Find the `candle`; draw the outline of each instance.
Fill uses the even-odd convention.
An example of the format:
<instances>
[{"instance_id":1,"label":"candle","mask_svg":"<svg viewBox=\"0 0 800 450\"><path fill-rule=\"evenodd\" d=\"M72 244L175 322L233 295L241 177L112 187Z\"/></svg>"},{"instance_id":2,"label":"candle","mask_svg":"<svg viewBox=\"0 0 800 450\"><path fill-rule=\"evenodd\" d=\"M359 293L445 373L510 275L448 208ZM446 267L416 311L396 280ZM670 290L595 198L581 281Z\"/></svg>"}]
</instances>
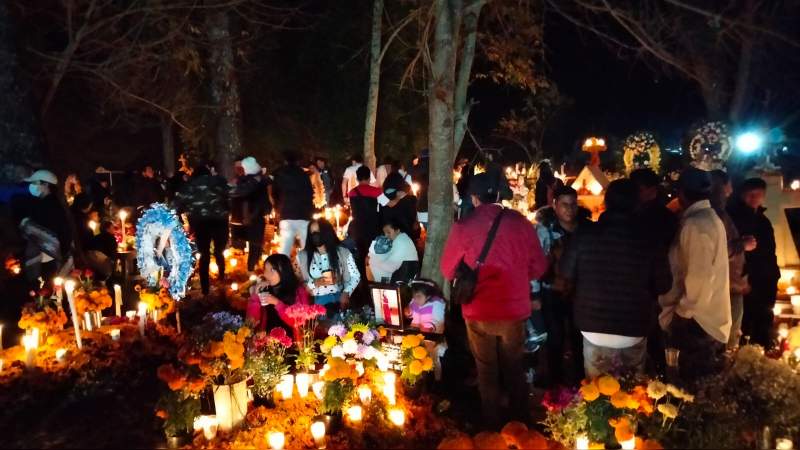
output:
<instances>
[{"instance_id":1,"label":"candle","mask_svg":"<svg viewBox=\"0 0 800 450\"><path fill-rule=\"evenodd\" d=\"M67 350L63 348L60 348L55 351L55 357L57 362L62 363L64 360Z\"/></svg>"},{"instance_id":2,"label":"candle","mask_svg":"<svg viewBox=\"0 0 800 450\"><path fill-rule=\"evenodd\" d=\"M0 360L0 371L1 373L4 367L4 361L1 357Z\"/></svg>"},{"instance_id":3,"label":"candle","mask_svg":"<svg viewBox=\"0 0 800 450\"><path fill-rule=\"evenodd\" d=\"M783 307L779 304L775 304L773 307L773 314L774 316L778 316L782 314Z\"/></svg>"},{"instance_id":4,"label":"candle","mask_svg":"<svg viewBox=\"0 0 800 450\"><path fill-rule=\"evenodd\" d=\"M249 241L246 241L245 243L245 247L244 251L249 255L249 250L250 252L249 245Z\"/></svg>"},{"instance_id":5,"label":"candle","mask_svg":"<svg viewBox=\"0 0 800 450\"><path fill-rule=\"evenodd\" d=\"M386 384L383 389L383 393L387 400L388 404L392 406L396 404L396 389L395 385L392 385Z\"/></svg>"},{"instance_id":6,"label":"candle","mask_svg":"<svg viewBox=\"0 0 800 450\"><path fill-rule=\"evenodd\" d=\"M794 314L800 314L800 295L792 295L790 298L790 302L792 306Z\"/></svg>"},{"instance_id":7,"label":"candle","mask_svg":"<svg viewBox=\"0 0 800 450\"><path fill-rule=\"evenodd\" d=\"M121 286L118 284L114 284L115 302L115 313L117 317L121 317L122 316L121 312L122 302L122 295Z\"/></svg>"},{"instance_id":8,"label":"candle","mask_svg":"<svg viewBox=\"0 0 800 450\"><path fill-rule=\"evenodd\" d=\"M389 371L383 373L383 379L385 384L390 385L395 385L396 381L396 373Z\"/></svg>"},{"instance_id":9,"label":"candle","mask_svg":"<svg viewBox=\"0 0 800 450\"><path fill-rule=\"evenodd\" d=\"M405 414L403 410L398 408L393 408L388 411L388 416L391 422L398 427L402 427L405 422Z\"/></svg>"},{"instance_id":10,"label":"candle","mask_svg":"<svg viewBox=\"0 0 800 450\"><path fill-rule=\"evenodd\" d=\"M61 304L63 293L63 287L64 279L61 277L54 277L53 282L54 288L58 303L59 308L61 308Z\"/></svg>"},{"instance_id":11,"label":"candle","mask_svg":"<svg viewBox=\"0 0 800 450\"><path fill-rule=\"evenodd\" d=\"M217 274L219 270L219 267L216 262L212 261L209 265L209 269L212 274Z\"/></svg>"},{"instance_id":12,"label":"candle","mask_svg":"<svg viewBox=\"0 0 800 450\"><path fill-rule=\"evenodd\" d=\"M84 324L84 328L88 331L92 331L93 328L91 315L89 311L85 311L83 317Z\"/></svg>"},{"instance_id":13,"label":"candle","mask_svg":"<svg viewBox=\"0 0 800 450\"><path fill-rule=\"evenodd\" d=\"M254 274L252 274L251 276L250 274L249 281L252 283L256 282L258 279L258 277Z\"/></svg>"},{"instance_id":14,"label":"candle","mask_svg":"<svg viewBox=\"0 0 800 450\"><path fill-rule=\"evenodd\" d=\"M234 282L231 285L231 290L235 292L239 291L238 290L238 283Z\"/></svg>"},{"instance_id":15,"label":"candle","mask_svg":"<svg viewBox=\"0 0 800 450\"><path fill-rule=\"evenodd\" d=\"M376 358L377 364L378 369L382 372L387 372L389 368L389 361L387 356L380 352Z\"/></svg>"},{"instance_id":16,"label":"candle","mask_svg":"<svg viewBox=\"0 0 800 450\"><path fill-rule=\"evenodd\" d=\"M22 337L22 344L25 349L25 363L26 367L30 368L35 365L35 352L37 345L34 334L29 334Z\"/></svg>"},{"instance_id":17,"label":"candle","mask_svg":"<svg viewBox=\"0 0 800 450\"><path fill-rule=\"evenodd\" d=\"M145 325L147 314L147 304L143 302L139 302L138 306L139 314L139 327L140 334L143 338L145 334Z\"/></svg>"},{"instance_id":18,"label":"candle","mask_svg":"<svg viewBox=\"0 0 800 450\"><path fill-rule=\"evenodd\" d=\"M793 443L791 439L783 438L779 438L777 439L776 440L776 450L793 450Z\"/></svg>"},{"instance_id":19,"label":"candle","mask_svg":"<svg viewBox=\"0 0 800 450\"><path fill-rule=\"evenodd\" d=\"M372 392L368 384L361 384L358 388L358 395L360 400L362 404L366 405L370 403L372 396Z\"/></svg>"},{"instance_id":20,"label":"candle","mask_svg":"<svg viewBox=\"0 0 800 450\"><path fill-rule=\"evenodd\" d=\"M308 394L311 378L308 373L298 373L295 378L296 383L298 392L301 398L306 398Z\"/></svg>"},{"instance_id":21,"label":"candle","mask_svg":"<svg viewBox=\"0 0 800 450\"><path fill-rule=\"evenodd\" d=\"M283 400L287 400L292 398L293 391L294 387L294 376L290 374L281 377L281 380L277 387L277 389L280 393Z\"/></svg>"},{"instance_id":22,"label":"candle","mask_svg":"<svg viewBox=\"0 0 800 450\"><path fill-rule=\"evenodd\" d=\"M111 330L110 331L110 335L113 341L118 341L120 338L120 329L113 329Z\"/></svg>"},{"instance_id":23,"label":"candle","mask_svg":"<svg viewBox=\"0 0 800 450\"><path fill-rule=\"evenodd\" d=\"M347 409L347 414L348 418L353 424L360 423L363 417L363 412L362 407L358 405L354 405Z\"/></svg>"},{"instance_id":24,"label":"candle","mask_svg":"<svg viewBox=\"0 0 800 450\"><path fill-rule=\"evenodd\" d=\"M620 442L621 448L624 450L633 450L636 448L635 443L635 437L633 437L626 441Z\"/></svg>"},{"instance_id":25,"label":"candle","mask_svg":"<svg viewBox=\"0 0 800 450\"><path fill-rule=\"evenodd\" d=\"M181 334L181 329L180 308L180 304L176 300L175 311L176 319L177 333Z\"/></svg>"},{"instance_id":26,"label":"candle","mask_svg":"<svg viewBox=\"0 0 800 450\"><path fill-rule=\"evenodd\" d=\"M134 310L127 310L125 315L128 320L132 320L136 318L137 312Z\"/></svg>"},{"instance_id":27,"label":"candle","mask_svg":"<svg viewBox=\"0 0 800 450\"><path fill-rule=\"evenodd\" d=\"M230 260L229 264L231 268L235 268L238 264L238 260L234 258Z\"/></svg>"},{"instance_id":28,"label":"candle","mask_svg":"<svg viewBox=\"0 0 800 450\"><path fill-rule=\"evenodd\" d=\"M268 442L272 450L283 450L285 443L285 436L283 432L270 432L268 435Z\"/></svg>"},{"instance_id":29,"label":"candle","mask_svg":"<svg viewBox=\"0 0 800 450\"><path fill-rule=\"evenodd\" d=\"M778 334L781 340L783 340L787 339L789 332L788 324L784 323L781 323L778 327Z\"/></svg>"},{"instance_id":30,"label":"candle","mask_svg":"<svg viewBox=\"0 0 800 450\"><path fill-rule=\"evenodd\" d=\"M219 421L216 415L202 415L195 418L194 423L194 429L198 430L202 429L204 436L206 440L210 441L214 439L218 431Z\"/></svg>"},{"instance_id":31,"label":"candle","mask_svg":"<svg viewBox=\"0 0 800 450\"><path fill-rule=\"evenodd\" d=\"M324 422L320 421L317 421L311 424L311 433L316 445L318 449L325 449L326 446L325 441L325 437L326 431Z\"/></svg>"},{"instance_id":32,"label":"candle","mask_svg":"<svg viewBox=\"0 0 800 450\"><path fill-rule=\"evenodd\" d=\"M786 290L786 294L791 296L797 294L797 288L794 286L788 286Z\"/></svg>"},{"instance_id":33,"label":"candle","mask_svg":"<svg viewBox=\"0 0 800 450\"><path fill-rule=\"evenodd\" d=\"M312 389L314 393L318 400L322 400L324 396L324 387L325 383L322 381L318 381L312 384Z\"/></svg>"},{"instance_id":34,"label":"candle","mask_svg":"<svg viewBox=\"0 0 800 450\"><path fill-rule=\"evenodd\" d=\"M121 234L123 247L125 245L126 237L125 221L128 215L127 211L123 209L121 209L118 214L121 222Z\"/></svg>"},{"instance_id":35,"label":"candle","mask_svg":"<svg viewBox=\"0 0 800 450\"><path fill-rule=\"evenodd\" d=\"M357 373L359 377L364 375L365 371L363 363L364 362L358 361L356 364L355 368Z\"/></svg>"},{"instance_id":36,"label":"candle","mask_svg":"<svg viewBox=\"0 0 800 450\"><path fill-rule=\"evenodd\" d=\"M97 222L93 220L88 221L88 225L91 230L93 235L96 235L98 226Z\"/></svg>"},{"instance_id":37,"label":"candle","mask_svg":"<svg viewBox=\"0 0 800 450\"><path fill-rule=\"evenodd\" d=\"M230 257L231 253L230 249L225 249L223 252L223 257L226 259Z\"/></svg>"},{"instance_id":38,"label":"candle","mask_svg":"<svg viewBox=\"0 0 800 450\"><path fill-rule=\"evenodd\" d=\"M77 312L75 306L74 296L75 282L74 280L68 280L64 283L64 287L67 295L69 305L71 310L71 314L76 342L78 349L82 349L82 343L78 318Z\"/></svg>"},{"instance_id":39,"label":"candle","mask_svg":"<svg viewBox=\"0 0 800 450\"><path fill-rule=\"evenodd\" d=\"M576 449L579 450L588 450L589 448L589 440L587 435L582 435L576 436Z\"/></svg>"}]
</instances>

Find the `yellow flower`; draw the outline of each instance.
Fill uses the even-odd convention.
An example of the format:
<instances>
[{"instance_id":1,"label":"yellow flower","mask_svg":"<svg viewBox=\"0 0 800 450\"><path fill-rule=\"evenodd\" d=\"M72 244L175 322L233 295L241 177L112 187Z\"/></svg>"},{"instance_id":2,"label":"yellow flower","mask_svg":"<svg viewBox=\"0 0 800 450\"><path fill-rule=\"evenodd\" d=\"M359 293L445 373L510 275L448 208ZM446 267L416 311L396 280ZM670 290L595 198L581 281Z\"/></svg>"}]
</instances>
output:
<instances>
[{"instance_id":1,"label":"yellow flower","mask_svg":"<svg viewBox=\"0 0 800 450\"><path fill-rule=\"evenodd\" d=\"M410 363L409 368L410 373L414 376L419 375L421 374L423 370L423 366L421 362L419 360L415 360Z\"/></svg>"},{"instance_id":2,"label":"yellow flower","mask_svg":"<svg viewBox=\"0 0 800 450\"><path fill-rule=\"evenodd\" d=\"M386 337L387 333L387 329L385 327L381 326L379 327L378 328L379 336L382 337Z\"/></svg>"},{"instance_id":3,"label":"yellow flower","mask_svg":"<svg viewBox=\"0 0 800 450\"><path fill-rule=\"evenodd\" d=\"M580 388L580 392L582 396L585 400L590 402L595 400L599 397L600 393L595 383L591 382L584 385Z\"/></svg>"},{"instance_id":4,"label":"yellow flower","mask_svg":"<svg viewBox=\"0 0 800 450\"><path fill-rule=\"evenodd\" d=\"M618 381L613 377L608 375L604 375L597 379L597 386L600 393L607 396L612 396L620 390L620 385Z\"/></svg>"},{"instance_id":5,"label":"yellow flower","mask_svg":"<svg viewBox=\"0 0 800 450\"><path fill-rule=\"evenodd\" d=\"M667 391L667 386L663 383L659 381L651 381L647 387L647 395L654 400L658 400L666 395Z\"/></svg>"},{"instance_id":6,"label":"yellow flower","mask_svg":"<svg viewBox=\"0 0 800 450\"><path fill-rule=\"evenodd\" d=\"M433 362L431 358L426 356L422 361L422 366L423 370L427 371L431 370L433 366Z\"/></svg>"},{"instance_id":7,"label":"yellow flower","mask_svg":"<svg viewBox=\"0 0 800 450\"><path fill-rule=\"evenodd\" d=\"M669 403L665 403L657 406L657 410L661 413L667 418L671 419L675 419L678 414L678 410L676 406Z\"/></svg>"},{"instance_id":8,"label":"yellow flower","mask_svg":"<svg viewBox=\"0 0 800 450\"><path fill-rule=\"evenodd\" d=\"M336 336L329 336L327 337L326 337L321 346L321 350L324 352L327 352L337 344L337 340Z\"/></svg>"},{"instance_id":9,"label":"yellow flower","mask_svg":"<svg viewBox=\"0 0 800 450\"><path fill-rule=\"evenodd\" d=\"M611 404L616 408L627 408L629 401L629 397L627 393L621 390L619 390L613 394L610 399Z\"/></svg>"},{"instance_id":10,"label":"yellow flower","mask_svg":"<svg viewBox=\"0 0 800 450\"><path fill-rule=\"evenodd\" d=\"M414 348L413 347L412 353L413 357L420 360L426 357L428 354L427 350L423 347L419 346Z\"/></svg>"},{"instance_id":11,"label":"yellow flower","mask_svg":"<svg viewBox=\"0 0 800 450\"><path fill-rule=\"evenodd\" d=\"M238 330L238 332L236 338L237 342L242 343L244 343L246 339L250 336L251 332L251 330L247 327L243 327Z\"/></svg>"},{"instance_id":12,"label":"yellow flower","mask_svg":"<svg viewBox=\"0 0 800 450\"><path fill-rule=\"evenodd\" d=\"M403 349L417 347L421 342L417 335L406 335L408 336L404 336L402 342L401 346Z\"/></svg>"},{"instance_id":13,"label":"yellow flower","mask_svg":"<svg viewBox=\"0 0 800 450\"><path fill-rule=\"evenodd\" d=\"M676 386L672 385L673 384L668 384L666 387L667 392L671 395L677 399L683 399L685 395L685 392Z\"/></svg>"}]
</instances>

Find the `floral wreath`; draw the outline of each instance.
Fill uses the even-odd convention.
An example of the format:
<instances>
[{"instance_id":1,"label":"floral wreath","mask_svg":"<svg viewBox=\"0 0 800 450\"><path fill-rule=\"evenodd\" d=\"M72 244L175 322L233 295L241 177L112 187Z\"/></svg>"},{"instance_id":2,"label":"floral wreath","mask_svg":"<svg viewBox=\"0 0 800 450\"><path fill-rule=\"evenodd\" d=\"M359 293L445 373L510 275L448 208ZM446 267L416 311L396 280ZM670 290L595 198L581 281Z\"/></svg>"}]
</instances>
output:
<instances>
[{"instance_id":1,"label":"floral wreath","mask_svg":"<svg viewBox=\"0 0 800 450\"><path fill-rule=\"evenodd\" d=\"M721 169L730 155L732 147L731 140L726 123L719 121L711 121L697 127L693 130L693 134L690 139L688 147L693 166L705 170Z\"/></svg>"},{"instance_id":2,"label":"floral wreath","mask_svg":"<svg viewBox=\"0 0 800 450\"><path fill-rule=\"evenodd\" d=\"M623 158L627 174L630 174L633 170L643 168L651 168L655 173L659 172L660 164L660 149L653 135L648 132L642 131L629 136L625 140L623 146L624 153Z\"/></svg>"},{"instance_id":3,"label":"floral wreath","mask_svg":"<svg viewBox=\"0 0 800 450\"><path fill-rule=\"evenodd\" d=\"M177 300L183 297L194 266L194 255L192 247L175 212L162 203L155 203L147 209L137 223L136 236L137 264L148 285L154 286L158 283L159 273L162 268L168 275L169 292L171 296Z\"/></svg>"}]
</instances>

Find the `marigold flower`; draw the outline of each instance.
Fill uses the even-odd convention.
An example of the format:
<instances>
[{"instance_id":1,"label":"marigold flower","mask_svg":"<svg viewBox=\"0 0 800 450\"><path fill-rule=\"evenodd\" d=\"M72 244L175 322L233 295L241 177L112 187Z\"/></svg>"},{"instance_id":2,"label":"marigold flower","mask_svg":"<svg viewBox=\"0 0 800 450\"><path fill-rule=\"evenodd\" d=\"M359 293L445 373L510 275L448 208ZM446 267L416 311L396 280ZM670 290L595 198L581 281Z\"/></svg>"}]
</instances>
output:
<instances>
[{"instance_id":1,"label":"marigold flower","mask_svg":"<svg viewBox=\"0 0 800 450\"><path fill-rule=\"evenodd\" d=\"M428 352L427 351L424 347L419 346L414 348L413 347L412 353L413 357L420 360L423 359L428 356Z\"/></svg>"},{"instance_id":2,"label":"marigold flower","mask_svg":"<svg viewBox=\"0 0 800 450\"><path fill-rule=\"evenodd\" d=\"M428 371L432 369L433 365L433 363L432 358L426 356L422 361L422 366L424 371Z\"/></svg>"},{"instance_id":3,"label":"marigold flower","mask_svg":"<svg viewBox=\"0 0 800 450\"><path fill-rule=\"evenodd\" d=\"M611 396L610 401L612 405L616 408L620 408L620 409L628 407L629 397L627 393L621 390L619 390L612 395Z\"/></svg>"},{"instance_id":4,"label":"marigold flower","mask_svg":"<svg viewBox=\"0 0 800 450\"><path fill-rule=\"evenodd\" d=\"M423 368L422 364L419 360L415 360L410 363L409 368L410 373L415 376L421 374L423 370Z\"/></svg>"},{"instance_id":5,"label":"marigold flower","mask_svg":"<svg viewBox=\"0 0 800 450\"><path fill-rule=\"evenodd\" d=\"M584 400L591 402L595 400L599 397L600 393L595 383L592 382L584 385L580 388L580 392Z\"/></svg>"},{"instance_id":6,"label":"marigold flower","mask_svg":"<svg viewBox=\"0 0 800 450\"><path fill-rule=\"evenodd\" d=\"M169 417L168 412L162 409L158 409L156 412L156 416L164 420L165 420Z\"/></svg>"},{"instance_id":7,"label":"marigold flower","mask_svg":"<svg viewBox=\"0 0 800 450\"><path fill-rule=\"evenodd\" d=\"M676 418L678 414L678 410L676 406L669 403L666 403L658 405L657 410L667 418L672 419Z\"/></svg>"},{"instance_id":8,"label":"marigold flower","mask_svg":"<svg viewBox=\"0 0 800 450\"><path fill-rule=\"evenodd\" d=\"M647 387L647 393L649 397L655 400L658 400L666 395L667 391L667 386L663 383L659 381L655 380L649 383Z\"/></svg>"},{"instance_id":9,"label":"marigold flower","mask_svg":"<svg viewBox=\"0 0 800 450\"><path fill-rule=\"evenodd\" d=\"M597 379L597 386L600 393L607 396L612 396L620 390L620 385L618 381L613 377L608 375L604 375Z\"/></svg>"}]
</instances>

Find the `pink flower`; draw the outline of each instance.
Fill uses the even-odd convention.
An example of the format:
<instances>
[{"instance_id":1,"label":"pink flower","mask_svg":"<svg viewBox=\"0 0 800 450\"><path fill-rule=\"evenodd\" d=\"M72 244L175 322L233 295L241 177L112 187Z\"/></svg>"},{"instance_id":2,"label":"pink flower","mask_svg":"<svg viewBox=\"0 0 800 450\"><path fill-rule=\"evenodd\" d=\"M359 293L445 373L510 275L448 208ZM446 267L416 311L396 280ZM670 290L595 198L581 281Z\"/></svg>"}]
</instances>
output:
<instances>
[{"instance_id":1,"label":"pink flower","mask_svg":"<svg viewBox=\"0 0 800 450\"><path fill-rule=\"evenodd\" d=\"M276 327L271 329L270 332L269 336L274 339L278 339L279 340L283 338L288 338L287 334L285 329L281 327Z\"/></svg>"}]
</instances>

